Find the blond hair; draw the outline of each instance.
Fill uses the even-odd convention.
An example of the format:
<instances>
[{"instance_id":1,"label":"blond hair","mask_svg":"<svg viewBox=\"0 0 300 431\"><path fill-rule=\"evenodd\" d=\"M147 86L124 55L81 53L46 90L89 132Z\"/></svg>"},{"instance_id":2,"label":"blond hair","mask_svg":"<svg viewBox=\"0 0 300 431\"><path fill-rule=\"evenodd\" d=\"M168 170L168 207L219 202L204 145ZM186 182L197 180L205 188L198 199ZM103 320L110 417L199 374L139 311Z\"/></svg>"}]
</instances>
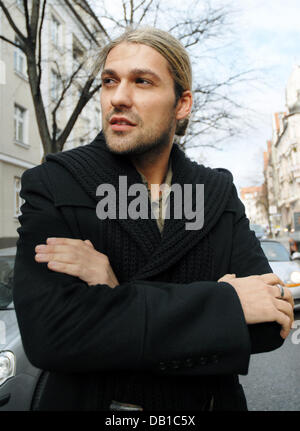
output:
<instances>
[{"instance_id":1,"label":"blond hair","mask_svg":"<svg viewBox=\"0 0 300 431\"><path fill-rule=\"evenodd\" d=\"M120 36L106 45L101 51L99 60L102 68L103 68L109 52L116 46L124 42L131 43L137 43L146 45L153 48L161 54L168 62L170 72L174 80L174 87L176 102L178 101L184 91L192 89L192 71L189 56L184 47L177 39L166 32L153 27L141 27L137 28L129 28ZM175 134L179 136L184 136L189 122L189 117L177 121Z\"/></svg>"}]
</instances>

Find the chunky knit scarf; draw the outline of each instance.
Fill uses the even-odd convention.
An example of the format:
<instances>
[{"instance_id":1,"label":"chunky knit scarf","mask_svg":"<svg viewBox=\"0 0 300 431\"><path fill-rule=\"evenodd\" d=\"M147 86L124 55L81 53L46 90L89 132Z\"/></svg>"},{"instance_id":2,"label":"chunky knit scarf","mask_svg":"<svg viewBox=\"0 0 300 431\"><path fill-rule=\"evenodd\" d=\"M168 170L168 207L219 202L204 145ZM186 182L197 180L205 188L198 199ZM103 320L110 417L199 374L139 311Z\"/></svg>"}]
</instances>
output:
<instances>
[{"instance_id":1,"label":"chunky knit scarf","mask_svg":"<svg viewBox=\"0 0 300 431\"><path fill-rule=\"evenodd\" d=\"M106 245L106 251L121 281L133 279L154 279L185 283L197 280L212 280L214 271L212 255L213 251L209 243L209 233L220 217L227 203L232 190L232 176L229 171L222 169L211 169L190 161L176 143L174 144L171 153L173 172L172 184L180 184L183 190L184 184L204 184L204 225L202 229L194 231L185 229L185 224L191 221L185 219L184 214L182 219L172 219L173 210L170 211L171 217L166 220L162 236L160 234L155 220L150 217L146 220L141 219L135 220L129 219L106 220L102 222L104 229L104 238ZM59 163L68 169L84 190L97 202L96 190L99 185L105 183L112 184L117 190L119 186L119 176L127 176L128 187L136 183L142 183L141 177L131 162L125 157L112 154L107 147L101 132L91 144L71 150L47 156L47 160ZM174 196L171 192L170 203L172 209ZM128 203L134 198L129 196ZM201 266L201 274L198 273Z\"/></svg>"}]
</instances>

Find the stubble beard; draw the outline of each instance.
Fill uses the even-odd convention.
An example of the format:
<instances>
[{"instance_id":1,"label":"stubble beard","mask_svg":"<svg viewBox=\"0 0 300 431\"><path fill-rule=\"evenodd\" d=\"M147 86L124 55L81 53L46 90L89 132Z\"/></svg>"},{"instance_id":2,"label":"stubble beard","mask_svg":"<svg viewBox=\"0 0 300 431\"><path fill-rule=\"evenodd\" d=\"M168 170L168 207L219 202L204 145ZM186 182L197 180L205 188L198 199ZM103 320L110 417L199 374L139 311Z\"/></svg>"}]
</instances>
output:
<instances>
[{"instance_id":1,"label":"stubble beard","mask_svg":"<svg viewBox=\"0 0 300 431\"><path fill-rule=\"evenodd\" d=\"M108 130L109 124L103 131L108 149L114 154L140 158L140 156L150 155L157 156L162 153L165 148L169 145L173 137L173 133L174 115L170 116L167 122L166 120L167 127L163 129L160 133L154 130L150 130L140 134L136 137L132 136L126 132L112 132L112 136ZM143 123L137 126L143 128Z\"/></svg>"}]
</instances>

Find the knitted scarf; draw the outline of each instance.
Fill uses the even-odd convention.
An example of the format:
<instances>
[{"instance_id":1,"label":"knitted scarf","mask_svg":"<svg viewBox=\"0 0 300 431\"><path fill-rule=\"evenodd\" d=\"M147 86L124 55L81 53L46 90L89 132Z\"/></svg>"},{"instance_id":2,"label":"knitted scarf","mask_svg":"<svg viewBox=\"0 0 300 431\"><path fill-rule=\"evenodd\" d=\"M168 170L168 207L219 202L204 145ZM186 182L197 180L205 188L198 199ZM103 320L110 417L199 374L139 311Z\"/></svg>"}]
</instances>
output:
<instances>
[{"instance_id":1,"label":"knitted scarf","mask_svg":"<svg viewBox=\"0 0 300 431\"><path fill-rule=\"evenodd\" d=\"M104 236L106 240L106 251L114 268L118 274L119 281L138 279L147 279L178 282L191 282L197 280L213 280L214 276L212 249L209 242L209 232L217 222L223 212L232 191L233 178L230 172L224 169L212 169L191 161L180 148L177 144L173 144L171 155L173 173L172 184L180 184L183 190L185 184L204 184L204 226L199 230L186 230L185 226L190 220L185 219L184 210L182 219L175 219L170 211L171 217L166 220L162 236L161 236L154 218L133 220L129 218L125 219L107 220L102 223L105 228ZM117 191L119 187L119 176L127 176L128 189L133 184L142 183L141 176L127 157L116 155L110 152L105 142L104 136L101 132L91 144L56 154L46 156L47 161L58 163L68 170L89 196L97 203L99 199L96 195L96 189L101 184L112 184ZM174 205L174 196L171 192L170 201L170 206ZM193 188L193 208L195 208L195 192ZM128 197L128 205L134 198Z\"/></svg>"}]
</instances>

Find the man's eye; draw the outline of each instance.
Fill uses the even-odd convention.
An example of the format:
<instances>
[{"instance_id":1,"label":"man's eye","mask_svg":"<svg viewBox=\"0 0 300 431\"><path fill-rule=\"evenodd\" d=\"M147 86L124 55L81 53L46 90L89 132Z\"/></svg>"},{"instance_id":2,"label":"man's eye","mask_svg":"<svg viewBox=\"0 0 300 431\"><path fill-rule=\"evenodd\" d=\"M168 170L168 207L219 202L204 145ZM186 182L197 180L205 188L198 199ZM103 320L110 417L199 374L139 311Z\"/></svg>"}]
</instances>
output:
<instances>
[{"instance_id":1,"label":"man's eye","mask_svg":"<svg viewBox=\"0 0 300 431\"><path fill-rule=\"evenodd\" d=\"M137 84L151 85L151 82L149 80L142 78L137 78L136 81Z\"/></svg>"},{"instance_id":2,"label":"man's eye","mask_svg":"<svg viewBox=\"0 0 300 431\"><path fill-rule=\"evenodd\" d=\"M111 78L103 78L102 80L102 84L105 85L110 85L114 83L115 81Z\"/></svg>"}]
</instances>

